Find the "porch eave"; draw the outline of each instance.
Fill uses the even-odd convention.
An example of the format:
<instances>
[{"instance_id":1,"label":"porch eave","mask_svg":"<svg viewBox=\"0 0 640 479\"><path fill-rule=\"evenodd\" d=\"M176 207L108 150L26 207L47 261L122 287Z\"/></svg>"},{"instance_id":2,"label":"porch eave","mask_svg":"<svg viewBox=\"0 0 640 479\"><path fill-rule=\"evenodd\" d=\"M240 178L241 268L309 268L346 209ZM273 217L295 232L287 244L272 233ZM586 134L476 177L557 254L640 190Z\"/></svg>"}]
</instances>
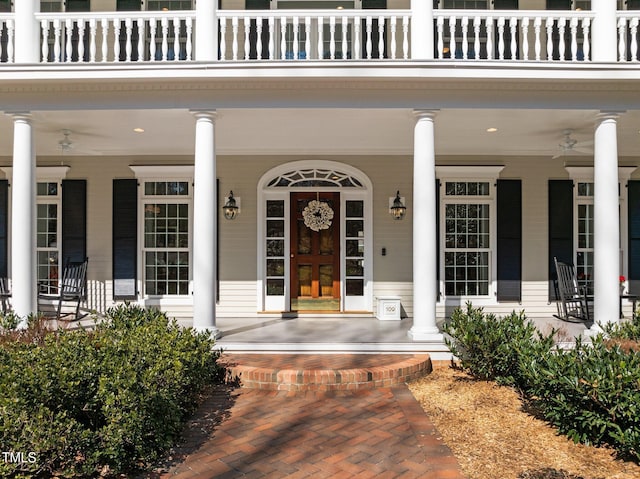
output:
<instances>
[{"instance_id":1,"label":"porch eave","mask_svg":"<svg viewBox=\"0 0 640 479\"><path fill-rule=\"evenodd\" d=\"M551 108L602 109L640 109L640 67L616 64L544 64L523 62L507 66L503 63L427 62L351 62L347 65L319 61L302 64L282 62L210 63L158 66L154 65L83 66L65 65L44 68L40 65L0 67L0 100L5 111L31 110L126 109L133 107L148 109L178 108L430 108Z\"/></svg>"}]
</instances>

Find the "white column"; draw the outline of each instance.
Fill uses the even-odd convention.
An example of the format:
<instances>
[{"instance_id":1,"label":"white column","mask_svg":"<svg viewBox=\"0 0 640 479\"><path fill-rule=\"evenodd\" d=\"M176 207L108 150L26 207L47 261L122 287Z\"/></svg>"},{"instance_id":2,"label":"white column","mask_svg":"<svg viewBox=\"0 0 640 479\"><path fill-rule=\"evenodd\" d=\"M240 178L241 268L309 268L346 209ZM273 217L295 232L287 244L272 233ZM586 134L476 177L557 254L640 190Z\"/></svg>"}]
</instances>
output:
<instances>
[{"instance_id":1,"label":"white column","mask_svg":"<svg viewBox=\"0 0 640 479\"><path fill-rule=\"evenodd\" d=\"M594 317L595 323L592 329L599 330L598 323L606 323L619 320L620 238L617 136L617 122L618 114L613 112L602 112L597 119L594 140Z\"/></svg>"},{"instance_id":2,"label":"white column","mask_svg":"<svg viewBox=\"0 0 640 479\"><path fill-rule=\"evenodd\" d=\"M196 3L195 60L209 62L218 60L218 30L217 7L217 0L198 0Z\"/></svg>"},{"instance_id":3,"label":"white column","mask_svg":"<svg viewBox=\"0 0 640 479\"><path fill-rule=\"evenodd\" d=\"M193 111L196 121L195 137L193 223L193 327L198 331L208 331L216 338L220 332L216 326L215 308L216 288L216 217L218 213L216 206L217 191L216 186L215 125L216 111Z\"/></svg>"},{"instance_id":4,"label":"white column","mask_svg":"<svg viewBox=\"0 0 640 479\"><path fill-rule=\"evenodd\" d=\"M15 39L14 43L15 63L38 63L40 60L40 47L39 43L40 37L40 27L35 17L35 13L40 11L40 0L20 0L14 1L15 19Z\"/></svg>"},{"instance_id":5,"label":"white column","mask_svg":"<svg viewBox=\"0 0 640 479\"><path fill-rule=\"evenodd\" d=\"M591 53L593 61L598 62L617 62L617 39L616 2L612 0L591 0L591 9L594 14L591 31Z\"/></svg>"},{"instance_id":6,"label":"white column","mask_svg":"<svg viewBox=\"0 0 640 479\"><path fill-rule=\"evenodd\" d=\"M427 110L415 110L416 121L414 132L413 210L413 325L408 334L413 340L441 341L442 337L436 325L437 277L436 197L435 182L435 132L434 123L436 112Z\"/></svg>"},{"instance_id":7,"label":"white column","mask_svg":"<svg viewBox=\"0 0 640 479\"><path fill-rule=\"evenodd\" d=\"M431 0L411 0L411 13L412 17L411 24L411 58L422 60L433 60L434 56L434 29L433 4Z\"/></svg>"},{"instance_id":8,"label":"white column","mask_svg":"<svg viewBox=\"0 0 640 479\"><path fill-rule=\"evenodd\" d=\"M12 113L14 124L13 168L11 184L12 205L11 214L11 266L12 288L12 306L16 314L22 319L20 327L26 327L26 320L28 315L37 311L36 238L36 182L36 158L33 137L33 129L29 113Z\"/></svg>"}]
</instances>

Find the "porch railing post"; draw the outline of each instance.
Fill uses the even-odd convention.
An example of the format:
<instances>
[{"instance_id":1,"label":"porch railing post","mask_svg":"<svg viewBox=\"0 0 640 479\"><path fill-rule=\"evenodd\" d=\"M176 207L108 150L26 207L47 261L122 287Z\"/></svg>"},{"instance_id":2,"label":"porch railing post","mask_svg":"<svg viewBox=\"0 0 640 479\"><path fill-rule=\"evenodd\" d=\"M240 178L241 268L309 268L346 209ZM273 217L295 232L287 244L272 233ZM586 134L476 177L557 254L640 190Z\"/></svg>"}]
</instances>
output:
<instances>
[{"instance_id":1,"label":"porch railing post","mask_svg":"<svg viewBox=\"0 0 640 479\"><path fill-rule=\"evenodd\" d=\"M38 63L40 60L40 27L35 14L40 11L40 0L21 0L14 2L15 16L15 38L14 45L15 63Z\"/></svg>"},{"instance_id":2,"label":"porch railing post","mask_svg":"<svg viewBox=\"0 0 640 479\"><path fill-rule=\"evenodd\" d=\"M195 40L195 61L209 62L218 60L218 29L217 6L217 0L197 0L196 5Z\"/></svg>"},{"instance_id":3,"label":"porch railing post","mask_svg":"<svg viewBox=\"0 0 640 479\"><path fill-rule=\"evenodd\" d=\"M594 13L591 31L592 38L591 45L591 50L592 60L596 62L615 62L617 59L617 37L616 2L611 0L592 0L591 5L591 9Z\"/></svg>"},{"instance_id":4,"label":"porch railing post","mask_svg":"<svg viewBox=\"0 0 640 479\"><path fill-rule=\"evenodd\" d=\"M411 0L411 58L421 60L434 60L434 28L433 3L429 0Z\"/></svg>"}]
</instances>

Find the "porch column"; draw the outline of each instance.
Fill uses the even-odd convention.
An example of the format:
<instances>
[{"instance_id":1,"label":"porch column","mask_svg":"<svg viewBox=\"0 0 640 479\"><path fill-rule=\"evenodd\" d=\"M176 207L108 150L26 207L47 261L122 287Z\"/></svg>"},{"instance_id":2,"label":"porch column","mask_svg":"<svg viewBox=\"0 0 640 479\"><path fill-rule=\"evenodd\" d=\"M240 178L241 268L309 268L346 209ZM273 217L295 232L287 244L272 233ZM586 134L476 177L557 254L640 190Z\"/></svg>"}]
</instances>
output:
<instances>
[{"instance_id":1,"label":"porch column","mask_svg":"<svg viewBox=\"0 0 640 479\"><path fill-rule=\"evenodd\" d=\"M413 195L413 325L407 334L414 340L442 341L442 337L436 325L437 275L436 199L435 182L435 134L434 123L436 112L428 110L414 110L416 121L414 132Z\"/></svg>"},{"instance_id":2,"label":"porch column","mask_svg":"<svg viewBox=\"0 0 640 479\"><path fill-rule=\"evenodd\" d=\"M196 3L195 48L195 60L200 61L209 62L218 60L218 31L217 4L218 0L198 0Z\"/></svg>"},{"instance_id":3,"label":"porch column","mask_svg":"<svg viewBox=\"0 0 640 479\"><path fill-rule=\"evenodd\" d=\"M216 111L192 111L196 119L195 138L195 144L193 202L194 207L193 218L193 327L198 331L208 331L216 338L220 332L216 326L215 309L216 287L216 219L217 215L216 204L217 193L216 184L215 125Z\"/></svg>"},{"instance_id":4,"label":"porch column","mask_svg":"<svg viewBox=\"0 0 640 479\"><path fill-rule=\"evenodd\" d=\"M434 60L434 32L433 3L429 0L411 0L411 58L422 60Z\"/></svg>"},{"instance_id":5,"label":"porch column","mask_svg":"<svg viewBox=\"0 0 640 479\"><path fill-rule=\"evenodd\" d=\"M617 46L617 39L616 2L611 0L591 0L591 9L594 14L591 31L591 53L593 61L598 62L616 62L618 49Z\"/></svg>"},{"instance_id":6,"label":"porch column","mask_svg":"<svg viewBox=\"0 0 640 479\"><path fill-rule=\"evenodd\" d=\"M599 330L598 323L606 323L618 320L619 310L620 244L619 198L618 182L617 123L618 113L612 112L601 112L598 116L596 124L594 140L594 315L595 323L592 329Z\"/></svg>"},{"instance_id":7,"label":"porch column","mask_svg":"<svg viewBox=\"0 0 640 479\"><path fill-rule=\"evenodd\" d=\"M16 63L38 63L40 60L40 47L39 43L40 35L40 26L34 14L40 11L40 0L20 0L14 2L15 22L15 32L14 51Z\"/></svg>"},{"instance_id":8,"label":"porch column","mask_svg":"<svg viewBox=\"0 0 640 479\"><path fill-rule=\"evenodd\" d=\"M37 311L36 238L36 189L36 158L33 137L33 130L30 114L26 112L9 114L13 117L14 125L13 169L11 184L12 205L11 214L11 266L12 288L12 305L15 312L21 319L20 327L26 327L27 316Z\"/></svg>"}]
</instances>

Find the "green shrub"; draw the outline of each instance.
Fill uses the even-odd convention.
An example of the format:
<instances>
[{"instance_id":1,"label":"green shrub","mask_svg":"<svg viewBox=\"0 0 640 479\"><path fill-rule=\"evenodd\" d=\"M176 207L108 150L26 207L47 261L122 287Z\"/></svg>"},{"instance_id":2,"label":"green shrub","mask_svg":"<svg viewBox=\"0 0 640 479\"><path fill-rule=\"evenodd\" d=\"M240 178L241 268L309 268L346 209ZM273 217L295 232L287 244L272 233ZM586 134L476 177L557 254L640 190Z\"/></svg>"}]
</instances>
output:
<instances>
[{"instance_id":1,"label":"green shrub","mask_svg":"<svg viewBox=\"0 0 640 479\"><path fill-rule=\"evenodd\" d=\"M205 386L223 377L221 368L216 364L220 353L213 351L213 340L206 334L180 327L159 311L142 309L136 306L125 306L109 310L106 321L96 326L95 331L80 330L51 332L41 341L21 341L17 335L0 346L0 443L5 451L35 452L38 460L19 463L0 462L0 477L92 477L108 471L113 474L142 469L155 460L178 439L186 419L197 405L198 396Z\"/></svg>"},{"instance_id":2,"label":"green shrub","mask_svg":"<svg viewBox=\"0 0 640 479\"><path fill-rule=\"evenodd\" d=\"M607 323L603 328L606 335L614 339L622 339L640 341L640 316L634 314L630 320L626 321Z\"/></svg>"},{"instance_id":3,"label":"green shrub","mask_svg":"<svg viewBox=\"0 0 640 479\"><path fill-rule=\"evenodd\" d=\"M459 360L462 367L475 377L484 380L494 380L498 383L515 386L521 389L526 388L520 369L520 363L547 353L553 348L555 331L546 336L540 334L533 323L527 320L523 312L513 313L500 319L493 314L485 314L482 308L475 308L468 302L465 310L457 308L442 330L449 336L445 341L450 350Z\"/></svg>"},{"instance_id":4,"label":"green shrub","mask_svg":"<svg viewBox=\"0 0 640 479\"><path fill-rule=\"evenodd\" d=\"M592 339L592 344L584 344L579 338L573 350L543 355L523 366L523 371L529 387L527 392L535 406L547 420L576 442L596 445L609 444L623 456L640 462L640 355L608 342L601 335Z\"/></svg>"}]
</instances>

